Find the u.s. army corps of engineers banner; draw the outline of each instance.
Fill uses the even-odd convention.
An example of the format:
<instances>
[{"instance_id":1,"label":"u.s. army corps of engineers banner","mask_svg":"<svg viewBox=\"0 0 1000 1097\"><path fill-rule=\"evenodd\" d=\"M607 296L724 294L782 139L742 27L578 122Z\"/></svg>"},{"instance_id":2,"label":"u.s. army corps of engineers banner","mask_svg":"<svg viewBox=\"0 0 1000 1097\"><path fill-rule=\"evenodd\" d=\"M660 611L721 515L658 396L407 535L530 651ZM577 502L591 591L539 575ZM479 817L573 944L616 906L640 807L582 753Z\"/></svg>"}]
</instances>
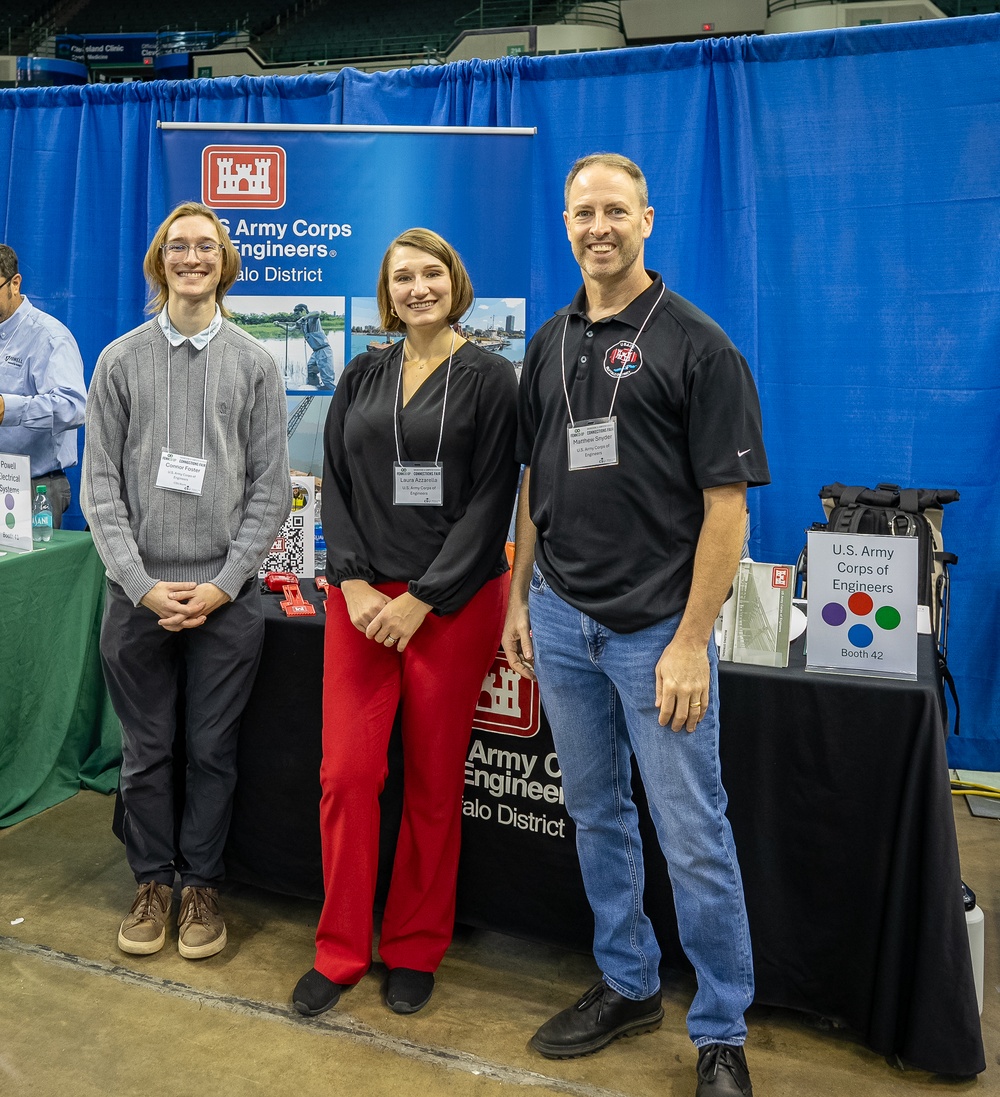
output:
<instances>
[{"instance_id":1,"label":"u.s. army corps of engineers banner","mask_svg":"<svg viewBox=\"0 0 1000 1097\"><path fill-rule=\"evenodd\" d=\"M294 468L318 475L322 470L321 430L329 395L349 359L367 348L401 338L382 331L374 296L379 267L386 246L403 230L418 225L436 230L457 248L469 271L477 297L461 324L464 336L520 365L526 343L525 304L530 281L531 130L320 126L239 126L163 123L167 210L183 201L200 200L218 212L243 260L240 278L226 299L237 323L265 342L284 366L290 418L289 457ZM537 684L518 678L501 653L483 684L466 767L465 826L489 830L499 857L488 866L465 866L464 886L477 887L477 871L493 872L502 860L527 857L557 866L566 859L556 848L573 844L573 830L564 806L559 767L547 726L541 721ZM574 859L571 877L562 887L580 887Z\"/></svg>"},{"instance_id":2,"label":"u.s. army corps of engineers banner","mask_svg":"<svg viewBox=\"0 0 1000 1097\"><path fill-rule=\"evenodd\" d=\"M238 323L266 343L283 365L288 393L329 395L349 359L369 346L390 341L381 329L374 298L379 265L386 247L401 231L418 225L436 230L458 250L471 275L477 299L462 323L465 336L519 364L525 344L525 307L530 271L531 129L517 129L162 123L168 209L183 201L198 200L218 211L242 260L241 276L226 300Z\"/></svg>"}]
</instances>

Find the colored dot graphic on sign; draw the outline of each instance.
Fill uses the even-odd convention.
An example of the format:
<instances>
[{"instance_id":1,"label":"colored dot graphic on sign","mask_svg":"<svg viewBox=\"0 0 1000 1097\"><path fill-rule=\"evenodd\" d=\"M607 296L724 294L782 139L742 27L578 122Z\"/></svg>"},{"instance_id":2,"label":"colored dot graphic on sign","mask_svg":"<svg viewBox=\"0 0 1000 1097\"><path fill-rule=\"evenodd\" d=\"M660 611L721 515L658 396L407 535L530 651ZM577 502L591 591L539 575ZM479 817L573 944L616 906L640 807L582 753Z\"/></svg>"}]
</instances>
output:
<instances>
[{"instance_id":1,"label":"colored dot graphic on sign","mask_svg":"<svg viewBox=\"0 0 1000 1097\"><path fill-rule=\"evenodd\" d=\"M822 617L825 623L834 627L843 624L847 616L847 611L840 603L832 602L825 605L822 610Z\"/></svg>"},{"instance_id":2,"label":"colored dot graphic on sign","mask_svg":"<svg viewBox=\"0 0 1000 1097\"><path fill-rule=\"evenodd\" d=\"M867 593L861 592L856 592L849 597L848 602L848 606L851 612L856 616L865 616L871 612L874 604L872 599Z\"/></svg>"},{"instance_id":3,"label":"colored dot graphic on sign","mask_svg":"<svg viewBox=\"0 0 1000 1097\"><path fill-rule=\"evenodd\" d=\"M12 513L8 513L5 517L5 522L8 528L11 529L15 526L16 522L14 515Z\"/></svg>"},{"instance_id":4,"label":"colored dot graphic on sign","mask_svg":"<svg viewBox=\"0 0 1000 1097\"><path fill-rule=\"evenodd\" d=\"M5 505L8 511L12 511L15 505L15 500L12 494L8 493L5 497Z\"/></svg>"},{"instance_id":5,"label":"colored dot graphic on sign","mask_svg":"<svg viewBox=\"0 0 1000 1097\"><path fill-rule=\"evenodd\" d=\"M849 614L855 617L867 617L875 606L872 599L866 592L856 592L848 598L847 607L838 602L830 602L823 606L821 613L823 621L830 626L837 627L844 624ZM859 621L848 628L848 640L855 648L868 648L874 642L874 632L870 626ZM898 627L901 621L901 615L894 606L881 606L874 613L875 624L881 629L890 631Z\"/></svg>"},{"instance_id":6,"label":"colored dot graphic on sign","mask_svg":"<svg viewBox=\"0 0 1000 1097\"><path fill-rule=\"evenodd\" d=\"M877 624L882 628L886 630L892 630L899 626L901 620L901 616L898 610L890 606L883 606L876 611L875 618Z\"/></svg>"},{"instance_id":7,"label":"colored dot graphic on sign","mask_svg":"<svg viewBox=\"0 0 1000 1097\"><path fill-rule=\"evenodd\" d=\"M855 624L848 630L848 638L852 645L856 647L863 648L870 646L873 641L874 637L872 630L867 626L863 624Z\"/></svg>"}]
</instances>

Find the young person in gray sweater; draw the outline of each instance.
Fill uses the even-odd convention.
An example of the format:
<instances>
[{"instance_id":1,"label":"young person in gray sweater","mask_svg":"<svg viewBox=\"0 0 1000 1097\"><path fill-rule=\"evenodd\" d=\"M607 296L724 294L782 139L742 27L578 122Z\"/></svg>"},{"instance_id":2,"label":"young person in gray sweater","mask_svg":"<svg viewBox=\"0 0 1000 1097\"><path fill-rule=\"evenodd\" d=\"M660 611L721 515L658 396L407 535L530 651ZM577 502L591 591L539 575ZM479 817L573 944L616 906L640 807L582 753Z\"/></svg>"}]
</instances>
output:
<instances>
[{"instance_id":1,"label":"young person in gray sweater","mask_svg":"<svg viewBox=\"0 0 1000 1097\"><path fill-rule=\"evenodd\" d=\"M143 263L156 317L110 344L101 354L90 387L80 503L109 576L100 648L110 696L123 728L122 795L126 854L139 888L117 938L126 953L151 954L163 947L176 872L182 886L178 928L179 953L190 960L214 955L226 946L226 931L217 892L235 785L238 723L259 661L264 629L256 574L290 509L291 495L286 436L286 404L279 366L262 345L231 323L222 300L239 273L240 259L216 213L201 204L183 203L168 216L153 238ZM174 746L179 724L183 729L187 768L175 773ZM184 784L183 808L175 821L175 781Z\"/></svg>"}]
</instances>

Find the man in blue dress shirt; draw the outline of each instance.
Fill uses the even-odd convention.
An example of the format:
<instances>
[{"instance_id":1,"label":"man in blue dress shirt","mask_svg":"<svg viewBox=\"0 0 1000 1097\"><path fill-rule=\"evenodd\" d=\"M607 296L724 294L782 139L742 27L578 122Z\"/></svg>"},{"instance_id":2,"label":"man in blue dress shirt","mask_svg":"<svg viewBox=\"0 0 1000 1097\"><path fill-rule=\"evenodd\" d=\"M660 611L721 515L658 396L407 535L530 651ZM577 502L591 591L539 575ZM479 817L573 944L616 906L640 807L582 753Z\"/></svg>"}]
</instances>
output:
<instances>
[{"instance_id":1,"label":"man in blue dress shirt","mask_svg":"<svg viewBox=\"0 0 1000 1097\"><path fill-rule=\"evenodd\" d=\"M21 283L16 252L8 246L0 243L0 452L27 455L31 462L32 486L46 485L55 527L59 528L72 493L64 470L78 463L77 428L84 423L86 392L81 354L71 333L61 322L36 308L20 292Z\"/></svg>"}]
</instances>

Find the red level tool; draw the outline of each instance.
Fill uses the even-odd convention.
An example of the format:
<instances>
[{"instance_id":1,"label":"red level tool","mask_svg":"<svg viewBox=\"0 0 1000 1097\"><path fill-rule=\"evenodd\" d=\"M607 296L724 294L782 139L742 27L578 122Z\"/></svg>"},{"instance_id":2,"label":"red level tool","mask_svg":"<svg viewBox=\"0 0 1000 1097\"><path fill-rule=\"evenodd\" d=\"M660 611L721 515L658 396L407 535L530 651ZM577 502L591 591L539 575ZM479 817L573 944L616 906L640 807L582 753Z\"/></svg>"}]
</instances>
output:
<instances>
[{"instance_id":1,"label":"red level tool","mask_svg":"<svg viewBox=\"0 0 1000 1097\"><path fill-rule=\"evenodd\" d=\"M297 579L292 583L286 583L282 588L285 598L280 604L286 615L290 617L295 616L316 616L316 609L311 603L303 600Z\"/></svg>"}]
</instances>

